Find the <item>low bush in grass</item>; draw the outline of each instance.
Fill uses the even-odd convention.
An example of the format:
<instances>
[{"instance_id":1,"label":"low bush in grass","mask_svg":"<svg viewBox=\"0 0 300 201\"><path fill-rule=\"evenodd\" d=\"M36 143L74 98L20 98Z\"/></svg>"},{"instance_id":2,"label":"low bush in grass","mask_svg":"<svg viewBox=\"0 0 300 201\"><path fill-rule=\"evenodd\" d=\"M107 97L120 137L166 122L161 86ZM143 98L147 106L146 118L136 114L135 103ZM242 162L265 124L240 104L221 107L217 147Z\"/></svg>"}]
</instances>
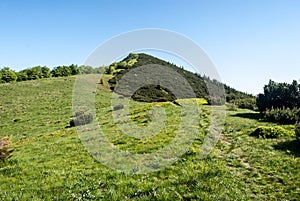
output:
<instances>
[{"instance_id":1,"label":"low bush in grass","mask_svg":"<svg viewBox=\"0 0 300 201\"><path fill-rule=\"evenodd\" d=\"M215 97L210 96L206 97L206 98L209 105L224 105L226 101L225 102L225 98L221 97Z\"/></svg>"},{"instance_id":2,"label":"low bush in grass","mask_svg":"<svg viewBox=\"0 0 300 201\"><path fill-rule=\"evenodd\" d=\"M93 121L93 117L92 113L84 111L80 111L76 112L74 117L71 118L70 123L70 127L85 125L91 123Z\"/></svg>"},{"instance_id":3,"label":"low bush in grass","mask_svg":"<svg viewBox=\"0 0 300 201\"><path fill-rule=\"evenodd\" d=\"M288 136L294 136L294 132L287 130L280 126L272 126L274 127L266 126L258 126L250 135L250 136L261 137L266 139L267 138L276 138Z\"/></svg>"},{"instance_id":4,"label":"low bush in grass","mask_svg":"<svg viewBox=\"0 0 300 201\"><path fill-rule=\"evenodd\" d=\"M227 103L226 105L229 111L237 111L237 106L235 104L231 103Z\"/></svg>"},{"instance_id":5,"label":"low bush in grass","mask_svg":"<svg viewBox=\"0 0 300 201\"><path fill-rule=\"evenodd\" d=\"M230 101L230 103L235 105L239 108L244 109L257 110L256 101L256 99L254 98L242 98L240 99L234 99Z\"/></svg>"},{"instance_id":6,"label":"low bush in grass","mask_svg":"<svg viewBox=\"0 0 300 201\"><path fill-rule=\"evenodd\" d=\"M3 137L5 138L1 138L0 141L0 161L2 161L10 157L13 151L12 147L11 149L10 146L11 142L9 138L7 137Z\"/></svg>"},{"instance_id":7,"label":"low bush in grass","mask_svg":"<svg viewBox=\"0 0 300 201\"><path fill-rule=\"evenodd\" d=\"M278 108L274 109L266 110L264 114L265 119L269 121L278 123L283 124L292 124L296 123L300 116L300 109L298 108L291 109L287 108L279 109Z\"/></svg>"},{"instance_id":8,"label":"low bush in grass","mask_svg":"<svg viewBox=\"0 0 300 201\"><path fill-rule=\"evenodd\" d=\"M300 141L300 122L297 122L295 125L295 134L298 141Z\"/></svg>"}]
</instances>

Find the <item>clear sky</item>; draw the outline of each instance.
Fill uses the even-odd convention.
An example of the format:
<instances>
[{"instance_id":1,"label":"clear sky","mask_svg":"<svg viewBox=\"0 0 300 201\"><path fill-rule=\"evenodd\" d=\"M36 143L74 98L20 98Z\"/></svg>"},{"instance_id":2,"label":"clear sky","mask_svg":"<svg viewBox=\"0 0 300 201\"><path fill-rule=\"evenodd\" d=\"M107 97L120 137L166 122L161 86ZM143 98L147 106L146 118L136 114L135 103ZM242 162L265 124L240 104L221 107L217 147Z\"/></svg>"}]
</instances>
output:
<instances>
[{"instance_id":1,"label":"clear sky","mask_svg":"<svg viewBox=\"0 0 300 201\"><path fill-rule=\"evenodd\" d=\"M184 35L197 43L208 54L215 64L223 82L237 89L255 94L262 92L263 86L271 79L280 82L290 82L294 79L299 81L300 75L300 0L294 0L189 0L152 0L146 1L138 0L52 0L0 0L0 67L8 66L15 70L19 70L37 65L46 65L50 67L66 64L82 64L90 53L103 42L114 36L134 29L151 28L161 28L171 30Z\"/></svg>"}]
</instances>

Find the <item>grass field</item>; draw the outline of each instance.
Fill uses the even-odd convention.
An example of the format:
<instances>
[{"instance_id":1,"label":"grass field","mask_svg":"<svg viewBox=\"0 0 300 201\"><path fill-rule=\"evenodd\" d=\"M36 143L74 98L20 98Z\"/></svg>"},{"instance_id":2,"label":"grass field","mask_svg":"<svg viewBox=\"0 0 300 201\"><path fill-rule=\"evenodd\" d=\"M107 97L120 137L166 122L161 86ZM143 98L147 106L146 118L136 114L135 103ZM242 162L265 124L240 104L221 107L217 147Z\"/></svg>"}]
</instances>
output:
<instances>
[{"instance_id":1,"label":"grass field","mask_svg":"<svg viewBox=\"0 0 300 201\"><path fill-rule=\"evenodd\" d=\"M75 77L55 78L0 85L0 136L8 136L12 139L14 151L12 157L5 161L0 163L0 200L300 200L300 147L294 136L275 139L262 139L248 136L258 125L276 125L259 120L259 114L251 110L239 109L235 111L227 110L226 122L223 134L213 151L205 159L199 160L199 151L209 125L209 118L210 106L202 105L200 114L199 135L183 156L174 163L166 168L147 174L127 174L115 171L96 161L86 150L79 138L75 128L67 128L72 112L72 93ZM154 152L169 144L175 134L180 116L180 107L170 103L149 103L131 102L131 113L130 118L139 125L146 125L150 123L149 109L158 104L165 109L167 116L166 125L162 132L150 139L136 139L125 135L120 132L111 116L111 93L104 86L99 86L96 95L96 116L109 140L120 149L140 154ZM293 130L293 125L285 125L286 129Z\"/></svg>"}]
</instances>

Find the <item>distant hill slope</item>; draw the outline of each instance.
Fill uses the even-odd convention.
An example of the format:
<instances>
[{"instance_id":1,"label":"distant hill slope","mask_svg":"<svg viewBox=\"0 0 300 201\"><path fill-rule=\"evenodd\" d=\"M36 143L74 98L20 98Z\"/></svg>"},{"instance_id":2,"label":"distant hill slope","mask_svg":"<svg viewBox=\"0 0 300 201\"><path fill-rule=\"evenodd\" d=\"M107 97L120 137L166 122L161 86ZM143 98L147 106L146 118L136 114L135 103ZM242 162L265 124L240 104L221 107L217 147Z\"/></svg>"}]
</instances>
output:
<instances>
[{"instance_id":1,"label":"distant hill slope","mask_svg":"<svg viewBox=\"0 0 300 201\"><path fill-rule=\"evenodd\" d=\"M226 100L224 95L226 95L227 101L234 99L247 98L251 98L252 96L234 89L215 80L212 80L205 76L188 71L171 63L147 54L142 53L136 54L131 53L125 58L122 61L114 63L107 67L105 73L113 75L113 76L109 81L110 87L113 91L121 79L126 79L127 86L122 86L121 91L119 85L117 92L125 96L130 96L135 100L148 102L161 101L173 101L177 98L191 98L189 97L205 98L211 104L223 104ZM146 77L141 76L129 77L131 76L123 77L129 71L145 65L152 65L153 71L148 71L147 80L143 79ZM177 79L178 75L182 76L188 83L195 94L188 92L187 88L183 87L184 83L177 83L176 87L173 91L163 86L172 80ZM154 78L159 76L160 71L169 72L170 76L159 82ZM135 86L139 83L145 83L146 85L140 88L133 93L130 88L130 86ZM146 84L153 79L151 83L155 82L158 84ZM175 97L174 90L177 92ZM167 69L163 70L164 66ZM207 86L209 86L209 91Z\"/></svg>"}]
</instances>

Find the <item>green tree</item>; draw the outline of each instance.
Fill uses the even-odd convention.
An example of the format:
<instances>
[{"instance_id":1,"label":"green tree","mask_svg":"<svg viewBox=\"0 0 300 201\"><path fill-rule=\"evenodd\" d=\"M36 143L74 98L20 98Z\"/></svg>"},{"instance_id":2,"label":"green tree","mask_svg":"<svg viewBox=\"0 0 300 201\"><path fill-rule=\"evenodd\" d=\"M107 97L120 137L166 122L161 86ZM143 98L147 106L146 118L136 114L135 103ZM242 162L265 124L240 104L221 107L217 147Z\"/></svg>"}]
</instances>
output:
<instances>
[{"instance_id":1,"label":"green tree","mask_svg":"<svg viewBox=\"0 0 300 201\"><path fill-rule=\"evenodd\" d=\"M51 72L49 68L45 66L43 66L42 68L41 66L42 77L45 78L50 78L51 76Z\"/></svg>"},{"instance_id":2,"label":"green tree","mask_svg":"<svg viewBox=\"0 0 300 201\"><path fill-rule=\"evenodd\" d=\"M42 70L41 66L37 66L27 69L27 75L29 80L34 80L39 79L43 77Z\"/></svg>"},{"instance_id":3,"label":"green tree","mask_svg":"<svg viewBox=\"0 0 300 201\"><path fill-rule=\"evenodd\" d=\"M24 69L26 70L19 71L17 74L17 78L18 76L17 81L24 81L28 80L28 76L27 73L28 69Z\"/></svg>"},{"instance_id":4,"label":"green tree","mask_svg":"<svg viewBox=\"0 0 300 201\"><path fill-rule=\"evenodd\" d=\"M51 74L55 77L61 77L68 76L72 75L72 74L71 70L69 66L57 66L59 67L55 67L51 72Z\"/></svg>"},{"instance_id":5,"label":"green tree","mask_svg":"<svg viewBox=\"0 0 300 201\"><path fill-rule=\"evenodd\" d=\"M259 94L256 101L258 109L262 112L266 111L268 109L277 108L281 109L285 108L289 108L291 109L300 107L300 97L299 84L295 80L291 83L293 84L283 83L277 83L271 80L270 80L268 84L264 86L264 92L263 94Z\"/></svg>"},{"instance_id":6,"label":"green tree","mask_svg":"<svg viewBox=\"0 0 300 201\"><path fill-rule=\"evenodd\" d=\"M78 69L79 70L79 74L93 74L94 73L94 69L90 66L81 65Z\"/></svg>"},{"instance_id":7,"label":"green tree","mask_svg":"<svg viewBox=\"0 0 300 201\"><path fill-rule=\"evenodd\" d=\"M71 75L77 75L79 72L77 65L71 64L69 67L71 71Z\"/></svg>"},{"instance_id":8,"label":"green tree","mask_svg":"<svg viewBox=\"0 0 300 201\"><path fill-rule=\"evenodd\" d=\"M15 82L17 80L17 76L16 72L12 70L8 67L4 67L4 68L0 70L1 78L1 82L7 83L11 82Z\"/></svg>"},{"instance_id":9,"label":"green tree","mask_svg":"<svg viewBox=\"0 0 300 201\"><path fill-rule=\"evenodd\" d=\"M290 86L289 88L290 94L289 100L292 108L299 107L300 107L300 92L299 88L300 86L296 80L294 80Z\"/></svg>"}]
</instances>

